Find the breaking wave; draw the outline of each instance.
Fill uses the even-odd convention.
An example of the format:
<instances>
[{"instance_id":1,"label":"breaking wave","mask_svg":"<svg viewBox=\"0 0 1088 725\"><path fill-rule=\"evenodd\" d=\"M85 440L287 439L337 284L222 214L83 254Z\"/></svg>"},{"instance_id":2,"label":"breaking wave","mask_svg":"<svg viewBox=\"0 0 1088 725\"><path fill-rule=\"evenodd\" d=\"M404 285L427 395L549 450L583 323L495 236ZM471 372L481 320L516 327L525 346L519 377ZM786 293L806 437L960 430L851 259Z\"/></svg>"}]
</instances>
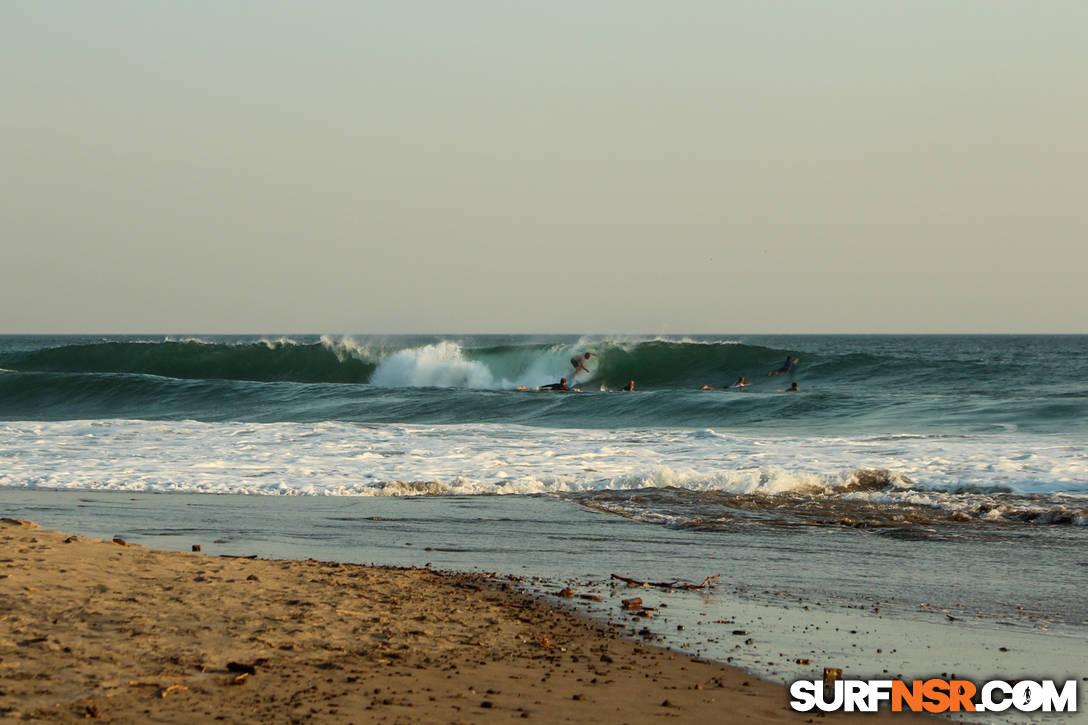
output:
<instances>
[{"instance_id":1,"label":"breaking wave","mask_svg":"<svg viewBox=\"0 0 1088 725\"><path fill-rule=\"evenodd\" d=\"M783 351L731 342L708 343L658 340L583 343L470 346L455 340L439 340L428 344L406 347L363 345L350 338L325 336L318 342L300 343L288 338L241 342L221 342L198 339L143 341L109 341L59 346L6 354L0 361L1 366L12 371L55 373L131 373L186 379L344 383L367 383L387 387L451 387L499 389L552 382L571 373L570 357L591 350L590 374L581 374L577 381L598 388L618 388L634 377L644 387L688 387L709 382L719 384L732 373L754 375L776 365L784 355Z\"/></svg>"}]
</instances>

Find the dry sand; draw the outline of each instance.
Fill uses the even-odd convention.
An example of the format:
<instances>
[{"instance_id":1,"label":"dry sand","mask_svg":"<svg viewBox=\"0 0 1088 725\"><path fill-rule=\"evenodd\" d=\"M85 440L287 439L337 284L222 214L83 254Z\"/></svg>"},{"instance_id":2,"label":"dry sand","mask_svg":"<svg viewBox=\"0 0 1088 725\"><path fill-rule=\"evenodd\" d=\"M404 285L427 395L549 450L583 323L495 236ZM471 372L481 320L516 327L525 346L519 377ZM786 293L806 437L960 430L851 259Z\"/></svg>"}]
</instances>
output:
<instances>
[{"instance_id":1,"label":"dry sand","mask_svg":"<svg viewBox=\"0 0 1088 725\"><path fill-rule=\"evenodd\" d=\"M28 522L6 519L0 526L0 720L80 720L88 717L123 723L405 722L478 723L527 718L541 722L629 723L652 722L814 722L824 717L791 712L785 687L757 679L737 669L617 637L607 626L537 601L498 578L325 562L254 560L162 551L46 531ZM897 723L922 722L914 715L881 713L875 716L831 716L833 720L892 719Z\"/></svg>"}]
</instances>

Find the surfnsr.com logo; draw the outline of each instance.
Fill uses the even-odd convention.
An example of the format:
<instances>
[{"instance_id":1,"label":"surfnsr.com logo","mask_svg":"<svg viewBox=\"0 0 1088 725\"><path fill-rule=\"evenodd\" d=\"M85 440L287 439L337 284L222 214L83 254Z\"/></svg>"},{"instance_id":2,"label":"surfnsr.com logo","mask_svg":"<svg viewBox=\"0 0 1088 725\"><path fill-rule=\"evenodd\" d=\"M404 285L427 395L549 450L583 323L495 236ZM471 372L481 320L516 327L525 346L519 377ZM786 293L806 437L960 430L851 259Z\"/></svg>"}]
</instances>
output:
<instances>
[{"instance_id":1,"label":"surfnsr.com logo","mask_svg":"<svg viewBox=\"0 0 1088 725\"><path fill-rule=\"evenodd\" d=\"M979 686L970 681L937 679L905 681L899 680L837 680L832 683L821 680L798 680L790 685L791 709L802 712L819 711L875 712L886 702L892 712L906 711L935 713L954 712L1001 712L1012 709L1022 712L1077 712L1077 680L1067 680L1060 687L1053 680L1007 682L1000 680L988 681Z\"/></svg>"}]
</instances>

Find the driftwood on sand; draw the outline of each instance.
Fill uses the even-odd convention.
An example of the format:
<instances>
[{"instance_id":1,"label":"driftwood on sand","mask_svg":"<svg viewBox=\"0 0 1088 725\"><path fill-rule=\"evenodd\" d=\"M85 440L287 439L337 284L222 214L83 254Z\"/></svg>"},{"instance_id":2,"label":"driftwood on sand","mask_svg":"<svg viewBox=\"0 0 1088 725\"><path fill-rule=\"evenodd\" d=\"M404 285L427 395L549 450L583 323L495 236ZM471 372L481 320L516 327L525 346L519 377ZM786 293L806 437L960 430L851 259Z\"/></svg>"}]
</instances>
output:
<instances>
[{"instance_id":1,"label":"driftwood on sand","mask_svg":"<svg viewBox=\"0 0 1088 725\"><path fill-rule=\"evenodd\" d=\"M676 581L666 582L652 582L626 577L613 573L611 578L625 583L632 586L653 587L657 588L670 589L699 590L707 587L711 581L720 578L721 574L706 577L702 583L698 585Z\"/></svg>"}]
</instances>

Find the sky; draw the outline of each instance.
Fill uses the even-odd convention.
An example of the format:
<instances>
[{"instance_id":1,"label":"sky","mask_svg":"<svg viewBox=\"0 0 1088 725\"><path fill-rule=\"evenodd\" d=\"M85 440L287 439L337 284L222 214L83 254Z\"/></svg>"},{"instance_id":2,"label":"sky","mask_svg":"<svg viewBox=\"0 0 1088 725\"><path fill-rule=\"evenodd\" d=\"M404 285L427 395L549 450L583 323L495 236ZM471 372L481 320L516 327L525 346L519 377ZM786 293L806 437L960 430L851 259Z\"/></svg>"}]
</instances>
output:
<instances>
[{"instance_id":1,"label":"sky","mask_svg":"<svg viewBox=\"0 0 1088 725\"><path fill-rule=\"evenodd\" d=\"M489 1L78 0L5 0L0 15L0 333L431 333L1088 333L1084 276L1088 266L1088 4L1082 1L926 0Z\"/></svg>"}]
</instances>

